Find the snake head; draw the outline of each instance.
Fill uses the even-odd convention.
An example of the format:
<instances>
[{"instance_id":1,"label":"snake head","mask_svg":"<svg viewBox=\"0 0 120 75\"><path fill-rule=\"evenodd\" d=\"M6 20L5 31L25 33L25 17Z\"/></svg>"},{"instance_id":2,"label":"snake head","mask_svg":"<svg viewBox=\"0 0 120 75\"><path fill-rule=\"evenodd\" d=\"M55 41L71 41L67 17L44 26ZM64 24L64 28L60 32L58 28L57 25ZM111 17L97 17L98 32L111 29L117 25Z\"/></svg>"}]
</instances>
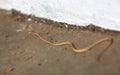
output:
<instances>
[{"instance_id":1,"label":"snake head","mask_svg":"<svg viewBox=\"0 0 120 75\"><path fill-rule=\"evenodd\" d=\"M33 31L29 31L28 34L35 34L37 32Z\"/></svg>"}]
</instances>

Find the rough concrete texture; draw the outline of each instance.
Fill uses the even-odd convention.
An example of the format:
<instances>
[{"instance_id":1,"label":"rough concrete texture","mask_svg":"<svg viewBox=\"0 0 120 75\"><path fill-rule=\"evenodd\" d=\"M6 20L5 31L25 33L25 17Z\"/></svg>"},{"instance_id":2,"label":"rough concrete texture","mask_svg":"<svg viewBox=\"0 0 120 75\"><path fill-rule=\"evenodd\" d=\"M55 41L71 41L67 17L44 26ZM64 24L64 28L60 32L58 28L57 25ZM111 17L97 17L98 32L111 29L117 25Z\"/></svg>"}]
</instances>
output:
<instances>
[{"instance_id":1,"label":"rough concrete texture","mask_svg":"<svg viewBox=\"0 0 120 75\"><path fill-rule=\"evenodd\" d=\"M28 31L34 30L38 32L48 40L52 42L60 42L69 40L73 42L76 46L78 48L83 48L96 41L100 39L108 36L113 38L114 39L114 43L113 44L104 55L102 59L106 61L115 60L120 60L120 32L107 30L91 25L87 27L85 27L67 26L67 24L63 23L59 23L48 20L37 18L31 15L27 16L19 13L15 11L10 11L0 10L0 75L11 75L120 75L120 62L109 64L103 64L96 62L96 58L101 51L102 47L106 45L108 43L107 42L100 44L95 47L90 51L83 53L77 53L73 52L70 46L66 45L60 46L56 46L50 45L44 42L37 37L33 35L28 35Z\"/></svg>"}]
</instances>

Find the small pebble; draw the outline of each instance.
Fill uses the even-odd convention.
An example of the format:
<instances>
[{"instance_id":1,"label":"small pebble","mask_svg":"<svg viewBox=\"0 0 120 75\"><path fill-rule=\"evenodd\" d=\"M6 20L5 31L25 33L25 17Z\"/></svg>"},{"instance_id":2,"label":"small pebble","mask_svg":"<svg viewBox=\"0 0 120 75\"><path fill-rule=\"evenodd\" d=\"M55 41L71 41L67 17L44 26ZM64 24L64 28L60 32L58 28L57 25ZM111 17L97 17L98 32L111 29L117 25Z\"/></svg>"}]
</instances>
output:
<instances>
[{"instance_id":1,"label":"small pebble","mask_svg":"<svg viewBox=\"0 0 120 75\"><path fill-rule=\"evenodd\" d=\"M30 18L27 19L29 22L33 20Z\"/></svg>"},{"instance_id":2,"label":"small pebble","mask_svg":"<svg viewBox=\"0 0 120 75\"><path fill-rule=\"evenodd\" d=\"M68 25L65 25L66 28L68 28Z\"/></svg>"}]
</instances>

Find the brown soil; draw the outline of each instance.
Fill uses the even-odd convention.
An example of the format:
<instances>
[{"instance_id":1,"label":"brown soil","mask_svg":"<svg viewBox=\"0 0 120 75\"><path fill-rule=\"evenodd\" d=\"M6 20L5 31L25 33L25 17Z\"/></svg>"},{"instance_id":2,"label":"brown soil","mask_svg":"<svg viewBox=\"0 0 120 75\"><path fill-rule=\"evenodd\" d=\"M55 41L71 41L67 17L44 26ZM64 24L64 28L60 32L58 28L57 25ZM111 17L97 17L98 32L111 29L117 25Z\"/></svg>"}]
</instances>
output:
<instances>
[{"instance_id":1,"label":"brown soil","mask_svg":"<svg viewBox=\"0 0 120 75\"><path fill-rule=\"evenodd\" d=\"M119 41L120 36L120 32L116 31L108 30L92 25L92 24L85 27L81 26L67 25L69 24L63 23L55 22L51 20L40 18L38 18L32 15L27 15L29 16L20 13L14 10L10 11L0 10L0 75L4 75L4 71L7 70L14 68L14 70L7 71L7 74L12 75L120 75L120 63L108 64L101 64L96 61L97 54L98 55L101 51L102 47L106 45L107 44L106 42L96 46L91 51L84 53L76 53L72 51L71 47L67 45L59 46L53 46L46 43L41 40L33 35L28 35L28 31L34 30L38 32L48 40L52 42L60 42L69 40L73 42L76 46L78 48L83 48L96 41L102 38L107 37L111 37L115 40L113 44L104 55L102 59L106 61L115 60L120 60L120 39Z\"/></svg>"}]
</instances>

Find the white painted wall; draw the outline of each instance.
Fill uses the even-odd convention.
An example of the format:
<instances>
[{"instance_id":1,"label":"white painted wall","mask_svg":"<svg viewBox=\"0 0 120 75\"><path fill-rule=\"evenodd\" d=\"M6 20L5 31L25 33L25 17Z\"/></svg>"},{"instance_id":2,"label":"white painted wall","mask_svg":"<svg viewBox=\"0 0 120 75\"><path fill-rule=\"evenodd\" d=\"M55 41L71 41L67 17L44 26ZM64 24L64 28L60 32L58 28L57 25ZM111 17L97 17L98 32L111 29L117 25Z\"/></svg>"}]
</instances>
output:
<instances>
[{"instance_id":1,"label":"white painted wall","mask_svg":"<svg viewBox=\"0 0 120 75\"><path fill-rule=\"evenodd\" d=\"M65 22L71 24L81 25L85 26L92 23L92 24L109 29L116 30L120 31L120 0L0 0L0 8L3 8L9 10L13 8L17 10L19 10L23 13L28 14L34 14L36 16L45 18L54 20L60 22Z\"/></svg>"}]
</instances>

